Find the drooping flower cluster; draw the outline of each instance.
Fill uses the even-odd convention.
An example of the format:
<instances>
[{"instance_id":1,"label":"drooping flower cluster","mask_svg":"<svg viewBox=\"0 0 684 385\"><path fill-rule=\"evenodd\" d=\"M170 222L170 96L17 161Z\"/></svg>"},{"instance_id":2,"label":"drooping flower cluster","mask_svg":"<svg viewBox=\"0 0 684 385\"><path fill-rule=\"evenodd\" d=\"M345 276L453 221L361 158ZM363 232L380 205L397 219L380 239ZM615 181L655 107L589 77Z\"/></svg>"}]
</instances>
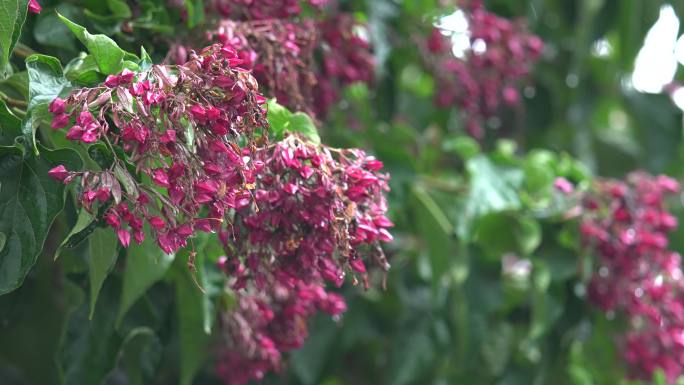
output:
<instances>
[{"instance_id":1,"label":"drooping flower cluster","mask_svg":"<svg viewBox=\"0 0 684 385\"><path fill-rule=\"evenodd\" d=\"M117 231L120 242L125 246L129 245L132 236L140 244L144 238L144 222L149 224L161 249L169 254L186 245L187 239L197 231L211 232L220 229L227 211L249 205L254 178L253 166L242 157L251 151L254 131L266 127L265 112L261 106L266 101L257 91L257 83L249 73L239 68L242 61L232 47L214 45L191 57L189 62L181 66L154 66L148 70L137 73L125 70L118 75L110 75L100 87L78 89L64 100L56 98L49 107L54 116L51 126L55 129L69 128L65 136L72 141L101 145L114 158L100 170L70 171L61 166L51 170L51 176L68 184L80 177L80 201L87 210L95 211L95 203L103 210L106 222ZM244 143L243 149L237 143Z\"/></svg>"},{"instance_id":2,"label":"drooping flower cluster","mask_svg":"<svg viewBox=\"0 0 684 385\"><path fill-rule=\"evenodd\" d=\"M339 100L339 91L343 86L358 82L369 83L373 82L375 63L368 40L359 34L356 30L365 30L364 26L356 22L350 14L340 13L320 23L322 52L323 61L321 70L317 78L318 82L316 90L316 112L321 116L325 116L330 107Z\"/></svg>"},{"instance_id":3,"label":"drooping flower cluster","mask_svg":"<svg viewBox=\"0 0 684 385\"><path fill-rule=\"evenodd\" d=\"M387 188L387 176L379 173L382 163L358 150L335 150L316 146L292 136L255 154L255 163L260 169L257 175L254 204L237 211L233 227L220 235L229 256L221 261L221 267L231 279L231 287L242 295L236 310L225 317L230 343L217 367L227 384L244 384L247 380L260 378L265 371L279 369L281 354L301 346L307 334L305 319L320 309L334 316L344 311L346 306L342 298L326 290L326 281L337 286L342 284L347 274L353 274L355 283L359 278L368 286L367 265L373 265L385 270L389 267L379 244L393 239L387 230L392 224L385 215L387 208L383 193Z\"/></svg>"},{"instance_id":4,"label":"drooping flower cluster","mask_svg":"<svg viewBox=\"0 0 684 385\"><path fill-rule=\"evenodd\" d=\"M317 12L316 17L298 17L301 10L299 1L276 0L265 2L238 0L223 0L214 2L212 6L218 9L225 17L216 21L217 25L207 33L206 42L227 44L236 48L245 68L251 69L265 93L270 97L277 98L279 103L293 110L302 111L322 119L338 100L341 88L355 82L371 82L373 78L374 62L370 45L364 36L365 27L349 14L330 9L330 12ZM166 59L179 65L185 62L192 42L178 41L172 45ZM322 10L327 1L313 1L308 2L315 10Z\"/></svg>"},{"instance_id":5,"label":"drooping flower cluster","mask_svg":"<svg viewBox=\"0 0 684 385\"><path fill-rule=\"evenodd\" d=\"M453 52L451 38L455 32L434 28L425 43L427 64L436 79L437 89L434 102L441 107L456 106L461 109L467 132L475 138L482 138L484 134L484 125L489 118L497 116L502 105L517 105L520 100L518 88L520 81L527 76L543 50L543 43L540 38L530 33L522 22L508 20L487 11L480 1L471 1L462 10L468 24L467 38L469 44L460 57L456 57Z\"/></svg>"},{"instance_id":6,"label":"drooping flower cluster","mask_svg":"<svg viewBox=\"0 0 684 385\"><path fill-rule=\"evenodd\" d=\"M677 226L677 219L665 208L664 197L679 192L679 183L666 176L653 176L638 172L629 175L626 182L610 180L600 183L596 196L587 198L581 228L584 244L597 255L598 268L590 282L588 294L591 301L607 313L624 315L629 323L623 340L624 354L631 377L649 381L657 368L664 370L669 383L674 383L677 377L684 374L684 281L681 269L681 256L668 249L668 233Z\"/></svg>"},{"instance_id":7,"label":"drooping flower cluster","mask_svg":"<svg viewBox=\"0 0 684 385\"><path fill-rule=\"evenodd\" d=\"M236 308L222 315L222 321L226 340L224 345L228 348L221 351L217 360L216 371L218 375L228 385L246 385L250 380L259 381L269 372L281 370L282 365L282 354L302 346L308 334L307 326L309 317L313 316L317 311L323 311L332 316L337 316L346 310L345 301L339 294L328 292L319 284L306 284L299 282L296 287L287 287L277 282L269 282L264 291L240 296L237 301Z\"/></svg>"}]
</instances>

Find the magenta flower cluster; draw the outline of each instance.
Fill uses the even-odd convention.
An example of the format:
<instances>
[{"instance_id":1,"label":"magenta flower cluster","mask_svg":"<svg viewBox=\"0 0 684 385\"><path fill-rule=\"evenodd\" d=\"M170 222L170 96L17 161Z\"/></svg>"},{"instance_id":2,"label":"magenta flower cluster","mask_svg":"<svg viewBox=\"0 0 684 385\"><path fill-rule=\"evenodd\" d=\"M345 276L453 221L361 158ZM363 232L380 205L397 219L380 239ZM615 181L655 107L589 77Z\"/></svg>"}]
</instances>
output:
<instances>
[{"instance_id":1,"label":"magenta flower cluster","mask_svg":"<svg viewBox=\"0 0 684 385\"><path fill-rule=\"evenodd\" d=\"M311 108L313 97L313 90L318 82L314 70L314 54L317 43L317 37L312 19L299 22L281 19L246 21L235 21L224 18L214 32L210 33L209 40L231 45L237 49L239 55L245 62L245 66L250 69L262 88L277 99L279 103L297 111L313 112Z\"/></svg>"},{"instance_id":2,"label":"magenta flower cluster","mask_svg":"<svg viewBox=\"0 0 684 385\"><path fill-rule=\"evenodd\" d=\"M354 283L362 282L367 288L369 265L386 271L389 267L379 243L393 240L388 230L394 224L386 217L387 205L383 193L388 190L387 175L379 173L383 163L359 150L341 150L316 146L291 135L283 141L256 152L254 163L258 165L254 203L237 211L233 227L222 232L220 238L229 254L218 263L231 279L230 284L233 290L243 294L238 302L238 310L224 316L227 344L217 364L217 371L228 385L243 385L250 379L260 379L267 371L280 369L282 353L301 347L307 335L306 319L319 309L335 317L347 309L343 298L326 289L326 282L340 287L349 273Z\"/></svg>"},{"instance_id":3,"label":"magenta flower cluster","mask_svg":"<svg viewBox=\"0 0 684 385\"><path fill-rule=\"evenodd\" d=\"M49 171L50 176L65 183L78 183L79 200L84 209L98 215L114 230L124 248L152 234L161 250L170 254L186 246L192 249L190 240L199 232L216 233L226 253L217 263L226 276L226 290L236 298L236 306L222 311L222 331L226 341L216 365L218 375L228 384L244 384L282 367L282 355L301 346L307 337L307 319L320 310L336 317L347 309L343 297L326 289L329 284L339 287L350 274L354 283L369 286L368 269L374 266L386 271L389 267L379 243L393 240L388 230L394 225L387 217L388 175L381 173L382 162L358 149L335 149L312 143L294 134L269 145L263 98L249 69L256 66L230 45L215 44L195 54L183 65L154 66L139 73L127 70L107 77L102 85L73 91L66 99L55 98L48 109L53 113L52 129L65 131L67 139L89 145L89 149L111 154L112 159L82 172L59 166Z\"/></svg>"},{"instance_id":4,"label":"magenta flower cluster","mask_svg":"<svg viewBox=\"0 0 684 385\"><path fill-rule=\"evenodd\" d=\"M95 203L106 212L103 219L116 231L121 243L127 248L132 238L140 244L145 238L144 225L148 223L161 249L169 254L186 245L187 239L198 231L209 232L218 230L222 226L225 213L248 205L255 177L252 165L245 161L254 132L266 127L265 112L261 105L266 101L257 91L257 83L249 73L239 68L241 62L235 50L226 46L215 45L204 50L182 66L154 66L149 70L137 73L126 70L117 75L110 75L99 87L78 89L65 99L54 99L49 108L54 115L52 129L67 128L66 138L87 144L98 143L114 155L113 162L101 170L69 171L60 165L49 172L51 176L66 183L80 179L80 200L84 209L95 212ZM114 145L123 150L125 157L118 157ZM236 143L242 140L249 145L242 148Z\"/></svg>"},{"instance_id":5,"label":"magenta flower cluster","mask_svg":"<svg viewBox=\"0 0 684 385\"><path fill-rule=\"evenodd\" d=\"M530 72L532 67L539 58L544 46L542 40L529 32L524 24L503 18L487 11L479 0L465 2L463 9L468 22L468 36L470 48L466 50L462 58L456 58L452 52L452 45L447 32L437 28L432 31L425 44L427 51L427 64L436 79L437 90L435 96L435 104L443 108L457 106L461 111L466 130L472 136L479 139L483 137L487 120L498 115L503 105L515 106L520 102L519 84Z\"/></svg>"},{"instance_id":6,"label":"magenta flower cluster","mask_svg":"<svg viewBox=\"0 0 684 385\"><path fill-rule=\"evenodd\" d=\"M369 84L373 82L375 63L369 41L355 32L357 29L364 30L365 26L356 22L351 14L339 13L321 22L318 27L321 32L322 66L317 76L316 99L316 111L318 115L325 116L332 105L336 104L340 97L339 92L343 86L358 82Z\"/></svg>"},{"instance_id":7,"label":"magenta flower cluster","mask_svg":"<svg viewBox=\"0 0 684 385\"><path fill-rule=\"evenodd\" d=\"M667 176L653 176L640 172L629 174L626 182L611 180L601 182L595 196L586 199L582 223L580 228L585 247L595 254L598 265L589 285L588 295L591 302L612 316L624 316L628 326L620 342L630 377L650 381L656 369L663 369L669 383L674 383L678 377L684 374L684 281L681 268L681 256L668 248L668 233L676 228L677 220L666 208L664 200L668 196L679 192L680 188L677 182Z\"/></svg>"},{"instance_id":8,"label":"magenta flower cluster","mask_svg":"<svg viewBox=\"0 0 684 385\"><path fill-rule=\"evenodd\" d=\"M331 107L339 101L340 88L355 82L372 83L374 71L374 61L370 44L360 31L365 31L365 26L355 20L351 14L340 12L332 1L308 1L311 8L317 11L313 17L305 17L301 15L300 1L275 0L271 1L233 0L219 0L211 4L222 16L207 34L207 42L230 45L236 48L245 68L251 69L255 77L266 94L277 99L279 103L293 110L302 111L319 118L324 118ZM187 60L188 42L180 41L172 45L167 56L168 60L181 65Z\"/></svg>"}]
</instances>

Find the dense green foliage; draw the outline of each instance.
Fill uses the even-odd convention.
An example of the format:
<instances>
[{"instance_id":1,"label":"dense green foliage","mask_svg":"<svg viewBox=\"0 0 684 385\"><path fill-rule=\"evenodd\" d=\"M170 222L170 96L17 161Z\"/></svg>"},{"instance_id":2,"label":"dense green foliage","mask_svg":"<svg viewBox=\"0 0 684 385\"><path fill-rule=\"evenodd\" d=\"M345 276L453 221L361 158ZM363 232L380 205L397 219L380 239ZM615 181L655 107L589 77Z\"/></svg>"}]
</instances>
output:
<instances>
[{"instance_id":1,"label":"dense green foliage","mask_svg":"<svg viewBox=\"0 0 684 385\"><path fill-rule=\"evenodd\" d=\"M296 132L314 143L362 148L382 160L391 178L388 197L395 241L384 246L392 267L386 277L375 273L370 289L349 286L342 289L350 309L338 320L317 316L305 346L289 356L284 372L267 376L263 383L312 385L375 384L610 385L629 382L616 338L625 327L624 318L607 316L586 300L586 285L595 268L594 254L581 245L577 219L566 214L601 177L621 177L637 168L681 178L684 174L683 114L666 94L644 94L626 86L638 51L663 2L648 0L486 0L488 10L504 17L521 19L545 42L544 52L523 88L521 105L504 108L479 141L468 136L457 108L439 108L432 102L439 84L425 63L424 52L415 46L431 32L433 24L456 9L450 2L433 0L341 0L341 7L367 25L376 63L374 82L348 85L327 117L316 119L268 101L272 141ZM196 256L185 249L171 256L148 242L123 249L103 220L78 207L75 189L50 180L46 171L61 163L73 169L111 164L113 156L107 148L76 146L50 127L49 102L79 87L95 85L124 69L139 70L164 60L172 43L204 34L209 19L202 0L184 0L185 25L177 24L179 9L157 0L44 0L40 14L26 14L27 1L0 0L0 295L0 385L99 384L217 384L212 363L219 327L217 313L233 301L215 264L224 251L209 234L193 239ZM575 192L566 195L553 186L559 177L572 181ZM684 251L684 226L670 238L673 250ZM608 54L596 54L598 40L609 43ZM671 202L680 221L684 214L681 202ZM678 16L684 16L684 3L672 4ZM666 380L657 372L653 384L664 385Z\"/></svg>"}]
</instances>

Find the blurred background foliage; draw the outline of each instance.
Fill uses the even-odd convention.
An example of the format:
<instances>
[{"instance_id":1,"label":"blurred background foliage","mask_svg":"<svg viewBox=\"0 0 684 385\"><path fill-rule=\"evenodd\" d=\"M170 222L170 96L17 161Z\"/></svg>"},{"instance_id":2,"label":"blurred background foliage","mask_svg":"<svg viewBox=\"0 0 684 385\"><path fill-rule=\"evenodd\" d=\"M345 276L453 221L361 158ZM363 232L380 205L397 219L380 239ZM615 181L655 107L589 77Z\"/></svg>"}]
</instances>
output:
<instances>
[{"instance_id":1,"label":"blurred background foliage","mask_svg":"<svg viewBox=\"0 0 684 385\"><path fill-rule=\"evenodd\" d=\"M677 105L676 86L665 87L673 92L642 93L655 81L655 88L684 80L684 70L674 62L675 73L670 77L676 39L683 33L676 16L684 17L684 3L652 0L486 0L487 9L503 17L522 19L545 43L544 53L523 88L523 105L502 111L500 119L488 121L487 135L481 143L466 136L457 108L441 109L432 104L437 82L425 67L414 39L427 36L435 23L458 10L455 5L436 0L343 0L342 6L368 25L377 65L375 83L350 85L320 131L325 144L364 147L381 159L392 176L389 202L397 239L386 248L392 264L385 289L345 289L350 309L339 321L318 317L305 347L291 356L287 371L267 378L266 384L338 385L347 384L600 385L627 384L614 335L623 326L587 304L585 283L592 271L592 258L580 249L575 224L562 218L574 199L551 188L556 177L564 177L586 190L595 176L621 177L637 168L681 178L684 173L682 111ZM94 320L89 321L82 291L62 275L79 281L79 258L62 258L55 264L47 251L19 290L0 298L0 385L54 384L80 377L82 384L97 384L97 377L114 369L106 384L167 384L176 380L179 362L176 312L195 311L197 298L173 298L178 280L167 279L155 284L133 308L119 329L114 329L122 271L116 271L105 284ZM44 12L28 19L17 51L33 49L60 58L64 64L80 54L81 45L55 15L52 8L96 33L108 34L127 50L138 53L141 41L156 61L162 61L173 38L192 32L202 21L199 11L184 28L176 28L163 2L138 0L142 13L134 15L123 0L43 1ZM17 71L0 82L0 91L13 98L26 99L26 72ZM88 59L71 62L79 76L96 76ZM216 384L209 365L192 384ZM651 39L657 47L647 50L644 44L650 29L668 32ZM674 250L684 251L684 229L672 238ZM64 217L55 225L64 232L75 219ZM181 358L183 366L201 358L205 351ZM46 250L55 250L59 239L48 239ZM171 274L183 274L183 263L172 266ZM642 49L646 67L635 64ZM14 57L15 68L21 69L21 59ZM659 374L652 383L665 384ZM684 57L684 39L678 43ZM677 216L684 217L680 203Z\"/></svg>"}]
</instances>

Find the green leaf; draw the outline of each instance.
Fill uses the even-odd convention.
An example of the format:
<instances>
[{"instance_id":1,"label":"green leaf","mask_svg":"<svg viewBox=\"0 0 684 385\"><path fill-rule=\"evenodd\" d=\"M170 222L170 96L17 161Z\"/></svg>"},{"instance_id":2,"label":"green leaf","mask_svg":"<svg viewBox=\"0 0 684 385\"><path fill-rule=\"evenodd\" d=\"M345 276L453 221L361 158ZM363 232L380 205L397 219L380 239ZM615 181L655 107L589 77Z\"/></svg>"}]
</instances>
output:
<instances>
[{"instance_id":1,"label":"green leaf","mask_svg":"<svg viewBox=\"0 0 684 385\"><path fill-rule=\"evenodd\" d=\"M189 0L185 2L187 17L187 24L188 28L193 28L203 23L205 18L204 11L204 4L203 0Z\"/></svg>"},{"instance_id":2,"label":"green leaf","mask_svg":"<svg viewBox=\"0 0 684 385\"><path fill-rule=\"evenodd\" d=\"M403 331L394 342L394 349L389 349L389 384L394 385L406 385L420 382L420 375L431 366L430 365L435 359L436 354L434 345L425 327L420 326ZM405 347L411 347L407 350Z\"/></svg>"},{"instance_id":3,"label":"green leaf","mask_svg":"<svg viewBox=\"0 0 684 385\"><path fill-rule=\"evenodd\" d=\"M320 144L321 140L313 121L307 114L300 112L293 113L273 99L267 102L268 109L267 118L269 123L271 136L277 140L283 139L286 133L300 133L311 142L315 144Z\"/></svg>"},{"instance_id":4,"label":"green leaf","mask_svg":"<svg viewBox=\"0 0 684 385\"><path fill-rule=\"evenodd\" d=\"M204 298L206 294L202 292L196 283L186 265L181 262L184 258L177 258L174 267L174 274L176 290L176 307L178 311L181 354L180 359L180 372L179 385L190 385L196 373L203 364L206 358L210 335L205 329L205 320L209 315L205 313Z\"/></svg>"},{"instance_id":5,"label":"green leaf","mask_svg":"<svg viewBox=\"0 0 684 385\"><path fill-rule=\"evenodd\" d=\"M269 123L271 135L278 140L282 139L288 127L292 114L288 109L281 105L274 99L269 99L267 103L267 119Z\"/></svg>"},{"instance_id":6,"label":"green leaf","mask_svg":"<svg viewBox=\"0 0 684 385\"><path fill-rule=\"evenodd\" d=\"M89 243L89 256L88 261L89 269L90 291L90 318L92 318L94 313L98 296L104 282L115 263L118 255L117 246L117 238L112 228L98 228L92 233L88 239Z\"/></svg>"},{"instance_id":7,"label":"green leaf","mask_svg":"<svg viewBox=\"0 0 684 385\"><path fill-rule=\"evenodd\" d=\"M45 55L36 54L29 56L26 60L26 64L29 82L29 102L28 109L30 110L41 104L48 104L58 96L62 95L68 91L71 85L63 76L63 70L60 61L54 57Z\"/></svg>"},{"instance_id":8,"label":"green leaf","mask_svg":"<svg viewBox=\"0 0 684 385\"><path fill-rule=\"evenodd\" d=\"M109 37L101 34L93 35L88 32L85 28L69 20L58 13L58 17L63 21L72 32L86 47L97 63L101 72L106 75L119 73L123 68L123 63L125 52Z\"/></svg>"},{"instance_id":9,"label":"green leaf","mask_svg":"<svg viewBox=\"0 0 684 385\"><path fill-rule=\"evenodd\" d=\"M165 275L174 259L174 255L165 254L148 236L146 241L139 245L132 243L127 252L126 263L123 280L123 291L117 317L117 325L120 325L129 308L155 283L162 279Z\"/></svg>"},{"instance_id":10,"label":"green leaf","mask_svg":"<svg viewBox=\"0 0 684 385\"><path fill-rule=\"evenodd\" d=\"M487 365L489 372L496 376L500 376L505 370L511 355L511 346L514 342L513 329L509 323L502 322L490 329L486 335L481 347L481 352L484 363Z\"/></svg>"},{"instance_id":11,"label":"green leaf","mask_svg":"<svg viewBox=\"0 0 684 385\"><path fill-rule=\"evenodd\" d=\"M85 86L93 86L103 81L103 75L99 72L99 68L97 63L92 55L87 55L82 52L80 56L75 58L66 65L64 72L65 78L73 83Z\"/></svg>"},{"instance_id":12,"label":"green leaf","mask_svg":"<svg viewBox=\"0 0 684 385\"><path fill-rule=\"evenodd\" d=\"M21 135L21 120L10 111L4 101L0 100L0 145L6 145L10 146L14 144L16 138Z\"/></svg>"},{"instance_id":13,"label":"green leaf","mask_svg":"<svg viewBox=\"0 0 684 385\"><path fill-rule=\"evenodd\" d=\"M154 64L152 59L144 47L141 46L141 59L139 64L141 69L139 70L144 71L152 67L153 63Z\"/></svg>"},{"instance_id":14,"label":"green leaf","mask_svg":"<svg viewBox=\"0 0 684 385\"><path fill-rule=\"evenodd\" d=\"M114 326L121 287L117 279L110 279L103 286L94 316L89 318L89 304L82 300L71 313L69 319L65 324L57 355L57 366L61 383L65 385L80 385L84 384L101 385L106 383L107 378L116 366L119 357L123 357L124 365L128 368L134 364L139 375L145 376L156 367L159 357L159 344L152 330L146 327L136 327L123 333L117 330ZM130 379L137 385L139 377Z\"/></svg>"},{"instance_id":15,"label":"green leaf","mask_svg":"<svg viewBox=\"0 0 684 385\"><path fill-rule=\"evenodd\" d=\"M477 155L481 152L480 144L474 139L468 136L456 136L445 139L442 145L442 149L447 152L452 152L456 154L463 159L466 160L470 159Z\"/></svg>"},{"instance_id":16,"label":"green leaf","mask_svg":"<svg viewBox=\"0 0 684 385\"><path fill-rule=\"evenodd\" d=\"M7 240L7 235L4 233L0 232L0 252L3 250Z\"/></svg>"},{"instance_id":17,"label":"green leaf","mask_svg":"<svg viewBox=\"0 0 684 385\"><path fill-rule=\"evenodd\" d=\"M323 317L317 317L315 327L311 329L316 332L306 342L302 348L294 351L291 356L290 365L292 369L302 384L307 385L317 384L322 372L329 357L334 351L334 346L337 341L336 337L339 333L339 327L332 322L329 318Z\"/></svg>"},{"instance_id":18,"label":"green leaf","mask_svg":"<svg viewBox=\"0 0 684 385\"><path fill-rule=\"evenodd\" d=\"M130 195L135 199L137 199L139 195L136 182L135 181L128 171L123 168L118 162L114 168L114 174L117 179L123 186L126 192Z\"/></svg>"},{"instance_id":19,"label":"green leaf","mask_svg":"<svg viewBox=\"0 0 684 385\"><path fill-rule=\"evenodd\" d=\"M118 18L126 19L130 18L132 14L131 10L126 1L122 0L107 0L108 7L111 10L112 16L116 16Z\"/></svg>"},{"instance_id":20,"label":"green leaf","mask_svg":"<svg viewBox=\"0 0 684 385\"><path fill-rule=\"evenodd\" d=\"M518 216L512 213L492 213L481 218L475 225L475 240L485 252L496 260L499 260L505 253L512 252L520 256L528 256L535 251L541 242L541 228L538 222L533 219L522 216Z\"/></svg>"},{"instance_id":21,"label":"green leaf","mask_svg":"<svg viewBox=\"0 0 684 385\"><path fill-rule=\"evenodd\" d=\"M56 13L52 12L42 12L38 17L32 32L37 42L43 45L57 48L62 51L67 52L72 54L77 51L76 40L68 28L61 22ZM70 4L61 4L58 8L58 12L71 16L80 11L74 6Z\"/></svg>"},{"instance_id":22,"label":"green leaf","mask_svg":"<svg viewBox=\"0 0 684 385\"><path fill-rule=\"evenodd\" d=\"M28 0L3 0L0 4L0 77L4 77L7 64L13 49L21 34L21 30L27 15L28 4Z\"/></svg>"},{"instance_id":23,"label":"green leaf","mask_svg":"<svg viewBox=\"0 0 684 385\"><path fill-rule=\"evenodd\" d=\"M128 335L123 343L124 347L122 350L122 360L126 370L129 384L134 385L146 385L154 382L155 377L158 373L158 366L161 361L162 349L161 343L152 329L145 327L140 327L132 330Z\"/></svg>"},{"instance_id":24,"label":"green leaf","mask_svg":"<svg viewBox=\"0 0 684 385\"><path fill-rule=\"evenodd\" d=\"M300 112L296 112L291 116L289 123L289 128L288 126L290 132L297 132L303 134L308 140L317 145L321 143L320 137L313 121L307 114Z\"/></svg>"},{"instance_id":25,"label":"green leaf","mask_svg":"<svg viewBox=\"0 0 684 385\"><path fill-rule=\"evenodd\" d=\"M40 158L30 156L25 157L23 151L16 147L0 147L0 231L6 235L7 239L4 249L0 251L0 295L9 292L20 286L29 270L42 250L49 229L54 219L64 207L64 185L50 178L46 173L53 167L62 164L68 169L79 170L82 162L76 152L67 149L53 150L41 148L42 153Z\"/></svg>"},{"instance_id":26,"label":"green leaf","mask_svg":"<svg viewBox=\"0 0 684 385\"><path fill-rule=\"evenodd\" d=\"M42 121L46 121L50 119L51 115L48 111L48 104L58 96L64 96L72 87L71 83L63 77L63 73L61 65L58 59L50 56L36 54L26 58L26 64L29 82L29 99L27 115L22 124L22 130L25 137L33 148L34 152L37 154L35 138L35 133L38 126Z\"/></svg>"},{"instance_id":27,"label":"green leaf","mask_svg":"<svg viewBox=\"0 0 684 385\"><path fill-rule=\"evenodd\" d=\"M551 282L551 272L545 264L541 263L536 263L534 267L533 277L532 308L532 318L529 331L528 338L533 341L539 338L545 334L562 314L563 312L562 302L555 298L549 290L549 286Z\"/></svg>"},{"instance_id":28,"label":"green leaf","mask_svg":"<svg viewBox=\"0 0 684 385\"><path fill-rule=\"evenodd\" d=\"M544 150L534 150L526 157L523 168L524 174L524 183L527 190L539 199L548 198L551 194L553 190L553 183L556 177L557 159L554 153Z\"/></svg>"},{"instance_id":29,"label":"green leaf","mask_svg":"<svg viewBox=\"0 0 684 385\"><path fill-rule=\"evenodd\" d=\"M523 172L517 168L497 163L483 155L479 155L467 161L466 167L470 180L470 188L465 202L464 215L459 216L457 231L460 237L467 240L471 235L472 227L477 219L489 213L519 209L521 205L518 192L523 180Z\"/></svg>"},{"instance_id":30,"label":"green leaf","mask_svg":"<svg viewBox=\"0 0 684 385\"><path fill-rule=\"evenodd\" d=\"M54 256L54 260L58 259L62 251L66 249L70 249L76 247L94 231L96 226L95 216L83 208L79 212L79 214L76 223L70 232L57 249Z\"/></svg>"},{"instance_id":31,"label":"green leaf","mask_svg":"<svg viewBox=\"0 0 684 385\"><path fill-rule=\"evenodd\" d=\"M17 72L0 81L0 92L2 92L8 96L15 99L24 100L28 99L28 74L26 70L21 72Z\"/></svg>"},{"instance_id":32,"label":"green leaf","mask_svg":"<svg viewBox=\"0 0 684 385\"><path fill-rule=\"evenodd\" d=\"M440 207L422 186L415 186L412 191L413 199L415 230L426 244L429 255L430 265L433 276L433 283L439 282L439 278L443 276L449 272L449 268L455 258L455 241L452 237L454 233L452 225L445 214Z\"/></svg>"}]
</instances>

